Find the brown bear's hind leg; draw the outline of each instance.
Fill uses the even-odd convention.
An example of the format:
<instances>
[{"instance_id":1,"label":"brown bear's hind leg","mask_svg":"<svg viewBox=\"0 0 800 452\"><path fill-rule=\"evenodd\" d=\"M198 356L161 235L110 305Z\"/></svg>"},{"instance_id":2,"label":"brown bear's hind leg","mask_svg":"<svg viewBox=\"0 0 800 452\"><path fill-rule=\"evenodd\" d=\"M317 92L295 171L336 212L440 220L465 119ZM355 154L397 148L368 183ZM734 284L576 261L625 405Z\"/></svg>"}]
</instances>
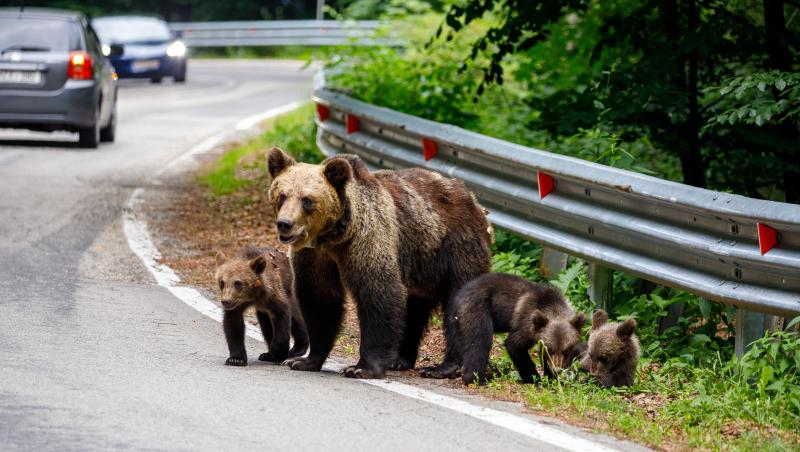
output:
<instances>
[{"instance_id":1,"label":"brown bear's hind leg","mask_svg":"<svg viewBox=\"0 0 800 452\"><path fill-rule=\"evenodd\" d=\"M406 318L405 333L400 348L398 360L391 364L390 369L402 371L412 369L416 362L418 355L419 345L428 323L434 304L431 300L415 297L408 297L407 304L407 314Z\"/></svg>"}]
</instances>

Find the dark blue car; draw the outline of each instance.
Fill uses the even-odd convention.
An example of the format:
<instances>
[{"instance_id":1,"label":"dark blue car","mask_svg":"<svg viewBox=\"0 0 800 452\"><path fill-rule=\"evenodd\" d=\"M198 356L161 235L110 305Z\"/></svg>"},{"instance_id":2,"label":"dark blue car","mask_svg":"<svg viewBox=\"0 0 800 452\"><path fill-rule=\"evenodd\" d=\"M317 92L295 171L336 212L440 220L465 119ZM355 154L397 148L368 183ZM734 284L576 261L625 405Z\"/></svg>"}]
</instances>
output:
<instances>
[{"instance_id":1,"label":"dark blue car","mask_svg":"<svg viewBox=\"0 0 800 452\"><path fill-rule=\"evenodd\" d=\"M163 77L173 77L176 82L184 82L186 78L186 47L183 42L175 37L164 21L156 17L138 16L110 16L93 19L92 24L103 43L104 49L120 78L149 78L152 82L159 83Z\"/></svg>"}]
</instances>

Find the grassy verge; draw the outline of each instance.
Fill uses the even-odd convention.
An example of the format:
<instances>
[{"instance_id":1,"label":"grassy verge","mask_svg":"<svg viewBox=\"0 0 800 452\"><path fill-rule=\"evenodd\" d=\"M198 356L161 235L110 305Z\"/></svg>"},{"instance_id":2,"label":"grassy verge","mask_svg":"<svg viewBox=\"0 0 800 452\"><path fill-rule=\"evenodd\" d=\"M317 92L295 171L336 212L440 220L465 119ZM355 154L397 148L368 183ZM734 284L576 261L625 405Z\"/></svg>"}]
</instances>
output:
<instances>
[{"instance_id":1,"label":"grassy verge","mask_svg":"<svg viewBox=\"0 0 800 452\"><path fill-rule=\"evenodd\" d=\"M230 47L208 48L199 48L191 50L191 57L198 59L212 59L225 58L248 59L259 59L263 58L276 59L305 60L310 60L317 50L313 47L301 46L266 46L262 47Z\"/></svg>"},{"instance_id":2,"label":"grassy verge","mask_svg":"<svg viewBox=\"0 0 800 452\"><path fill-rule=\"evenodd\" d=\"M622 389L601 389L576 372L570 372L559 381L549 381L537 386L520 386L512 364L501 348L496 348L491 359L499 374L486 387L469 389L488 397L520 401L532 410L564 418L576 424L637 441L664 450L695 448L713 450L799 450L800 446L800 337L797 332L779 332L760 340L743 359L733 357L733 310L681 291L660 287L653 288L633 277L618 272L615 276L612 316L617 319L636 318L643 353L634 386ZM265 150L277 145L291 152L298 160L317 162L323 157L316 148L313 107L309 105L277 119L266 133L252 141L229 151L200 173L198 180L211 199L241 201L222 203L228 207L210 209L238 222L236 215L250 215L249 200L259 197L267 183ZM503 231L497 231L493 260L493 271L512 273L535 281L546 282L538 272L541 247ZM567 269L550 282L565 292L577 309L590 313L593 307L587 296L589 266L574 258ZM357 327L346 325L335 350L353 357L358 349ZM425 348L441 348L441 325L434 324L426 339ZM683 312L673 326L663 325L669 309L681 305ZM265 205L262 197L251 222L263 221ZM421 361L432 360L435 352L423 351Z\"/></svg>"}]
</instances>

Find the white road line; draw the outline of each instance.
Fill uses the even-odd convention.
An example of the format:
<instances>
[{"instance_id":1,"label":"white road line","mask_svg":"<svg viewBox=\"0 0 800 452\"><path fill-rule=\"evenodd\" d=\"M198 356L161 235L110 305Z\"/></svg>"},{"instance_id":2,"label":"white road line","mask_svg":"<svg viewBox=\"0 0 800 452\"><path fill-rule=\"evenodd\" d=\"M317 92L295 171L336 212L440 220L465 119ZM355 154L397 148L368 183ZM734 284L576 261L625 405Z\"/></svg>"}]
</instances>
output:
<instances>
[{"instance_id":1,"label":"white road line","mask_svg":"<svg viewBox=\"0 0 800 452\"><path fill-rule=\"evenodd\" d=\"M579 437L552 427L546 424L505 412L472 404L468 402L399 382L387 380L357 380L404 396L442 407L486 422L562 449L578 452L616 450L599 443ZM139 258L158 283L187 305L216 321L221 322L223 313L222 309L194 288L179 285L180 278L171 268L158 262L162 256L152 241L145 221L137 218L135 214L136 205L143 200L144 188L136 188L127 202L122 216L123 228L130 248ZM177 164L191 159L197 155L209 151L219 144L235 135L231 132L222 132L207 138L170 162L155 174L158 175ZM304 101L298 101L257 114L243 119L236 124L235 129L240 132L248 131L261 122L294 109L302 105ZM259 329L254 325L247 323L247 335L256 340L263 342L263 338ZM340 371L343 365L329 358L324 370Z\"/></svg>"}]
</instances>

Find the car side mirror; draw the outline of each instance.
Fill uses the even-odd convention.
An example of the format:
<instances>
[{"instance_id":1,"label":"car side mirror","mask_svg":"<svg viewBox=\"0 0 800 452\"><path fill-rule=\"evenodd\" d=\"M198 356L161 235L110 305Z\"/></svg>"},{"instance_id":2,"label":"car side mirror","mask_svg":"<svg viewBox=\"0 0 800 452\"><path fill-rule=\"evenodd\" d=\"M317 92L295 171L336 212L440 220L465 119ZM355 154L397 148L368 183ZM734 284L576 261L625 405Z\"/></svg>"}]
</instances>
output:
<instances>
[{"instance_id":1,"label":"car side mirror","mask_svg":"<svg viewBox=\"0 0 800 452\"><path fill-rule=\"evenodd\" d=\"M109 46L110 49L109 56L114 57L118 57L123 55L124 53L124 47L121 45L117 44L113 44Z\"/></svg>"}]
</instances>

